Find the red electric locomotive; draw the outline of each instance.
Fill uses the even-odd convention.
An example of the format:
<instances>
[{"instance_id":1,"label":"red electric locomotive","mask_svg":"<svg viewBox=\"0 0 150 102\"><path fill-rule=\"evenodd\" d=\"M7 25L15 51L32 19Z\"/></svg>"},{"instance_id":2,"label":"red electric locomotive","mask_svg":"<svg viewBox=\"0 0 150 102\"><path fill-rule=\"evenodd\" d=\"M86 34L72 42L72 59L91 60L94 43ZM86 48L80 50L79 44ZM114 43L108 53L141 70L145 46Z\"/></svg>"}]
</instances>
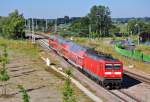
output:
<instances>
[{"instance_id":1,"label":"red electric locomotive","mask_svg":"<svg viewBox=\"0 0 150 102\"><path fill-rule=\"evenodd\" d=\"M97 81L97 82L101 83L104 87L113 87L120 88L121 86L123 74L123 66L122 62L107 55L100 53L102 54L97 54L99 53L90 49L91 48L84 47L69 40L65 40L65 39L59 36L51 35L49 39L49 46L52 48L62 56L64 57L70 62L74 65L78 67L83 71L85 72L92 77L94 77Z\"/></svg>"}]
</instances>

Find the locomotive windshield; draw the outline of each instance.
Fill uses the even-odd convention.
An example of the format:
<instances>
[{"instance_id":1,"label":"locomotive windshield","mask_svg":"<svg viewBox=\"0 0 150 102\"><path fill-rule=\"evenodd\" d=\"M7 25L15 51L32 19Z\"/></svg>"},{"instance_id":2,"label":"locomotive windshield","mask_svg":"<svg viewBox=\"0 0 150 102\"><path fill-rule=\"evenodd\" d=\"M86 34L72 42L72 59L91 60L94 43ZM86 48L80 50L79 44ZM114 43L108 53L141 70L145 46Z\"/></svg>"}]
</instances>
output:
<instances>
[{"instance_id":1,"label":"locomotive windshield","mask_svg":"<svg viewBox=\"0 0 150 102\"><path fill-rule=\"evenodd\" d=\"M105 67L107 69L112 69L113 68L113 64L106 64Z\"/></svg>"},{"instance_id":2,"label":"locomotive windshield","mask_svg":"<svg viewBox=\"0 0 150 102\"><path fill-rule=\"evenodd\" d=\"M121 65L119 64L114 64L114 69L120 69Z\"/></svg>"},{"instance_id":3,"label":"locomotive windshield","mask_svg":"<svg viewBox=\"0 0 150 102\"><path fill-rule=\"evenodd\" d=\"M119 64L106 64L105 67L105 69L120 69L121 67L121 65Z\"/></svg>"}]
</instances>

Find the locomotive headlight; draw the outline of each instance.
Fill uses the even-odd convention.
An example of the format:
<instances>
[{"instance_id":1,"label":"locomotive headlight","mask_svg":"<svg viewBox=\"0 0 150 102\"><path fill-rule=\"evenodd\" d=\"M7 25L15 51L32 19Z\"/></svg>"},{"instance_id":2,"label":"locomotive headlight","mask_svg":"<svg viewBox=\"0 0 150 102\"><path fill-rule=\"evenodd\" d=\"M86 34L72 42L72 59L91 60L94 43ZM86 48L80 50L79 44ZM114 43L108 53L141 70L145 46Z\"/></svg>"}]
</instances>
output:
<instances>
[{"instance_id":1,"label":"locomotive headlight","mask_svg":"<svg viewBox=\"0 0 150 102\"><path fill-rule=\"evenodd\" d=\"M114 74L119 75L122 73L120 72L114 72Z\"/></svg>"},{"instance_id":2,"label":"locomotive headlight","mask_svg":"<svg viewBox=\"0 0 150 102\"><path fill-rule=\"evenodd\" d=\"M105 72L105 75L111 75L113 73L111 72Z\"/></svg>"}]
</instances>

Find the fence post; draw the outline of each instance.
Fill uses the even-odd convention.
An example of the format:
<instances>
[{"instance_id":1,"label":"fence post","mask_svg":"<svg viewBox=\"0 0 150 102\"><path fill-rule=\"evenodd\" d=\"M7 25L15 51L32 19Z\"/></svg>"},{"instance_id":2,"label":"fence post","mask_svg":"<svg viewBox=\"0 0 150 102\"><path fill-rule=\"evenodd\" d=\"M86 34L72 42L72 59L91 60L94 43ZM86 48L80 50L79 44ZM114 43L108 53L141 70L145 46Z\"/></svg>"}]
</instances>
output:
<instances>
[{"instance_id":1,"label":"fence post","mask_svg":"<svg viewBox=\"0 0 150 102\"><path fill-rule=\"evenodd\" d=\"M143 54L142 52L141 59L143 61L144 61L143 58Z\"/></svg>"}]
</instances>

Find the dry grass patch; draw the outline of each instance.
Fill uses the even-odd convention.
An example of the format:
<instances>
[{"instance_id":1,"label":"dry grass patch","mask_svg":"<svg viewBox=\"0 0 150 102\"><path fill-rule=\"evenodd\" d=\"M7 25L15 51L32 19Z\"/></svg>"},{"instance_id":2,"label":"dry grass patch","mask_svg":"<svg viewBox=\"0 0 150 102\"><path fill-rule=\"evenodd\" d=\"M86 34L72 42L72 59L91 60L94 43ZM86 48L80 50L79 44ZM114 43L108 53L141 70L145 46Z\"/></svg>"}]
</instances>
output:
<instances>
[{"instance_id":1,"label":"dry grass patch","mask_svg":"<svg viewBox=\"0 0 150 102\"><path fill-rule=\"evenodd\" d=\"M147 55L150 55L150 46L144 45L138 45L140 46L136 46L136 49L141 51L143 53Z\"/></svg>"}]
</instances>

